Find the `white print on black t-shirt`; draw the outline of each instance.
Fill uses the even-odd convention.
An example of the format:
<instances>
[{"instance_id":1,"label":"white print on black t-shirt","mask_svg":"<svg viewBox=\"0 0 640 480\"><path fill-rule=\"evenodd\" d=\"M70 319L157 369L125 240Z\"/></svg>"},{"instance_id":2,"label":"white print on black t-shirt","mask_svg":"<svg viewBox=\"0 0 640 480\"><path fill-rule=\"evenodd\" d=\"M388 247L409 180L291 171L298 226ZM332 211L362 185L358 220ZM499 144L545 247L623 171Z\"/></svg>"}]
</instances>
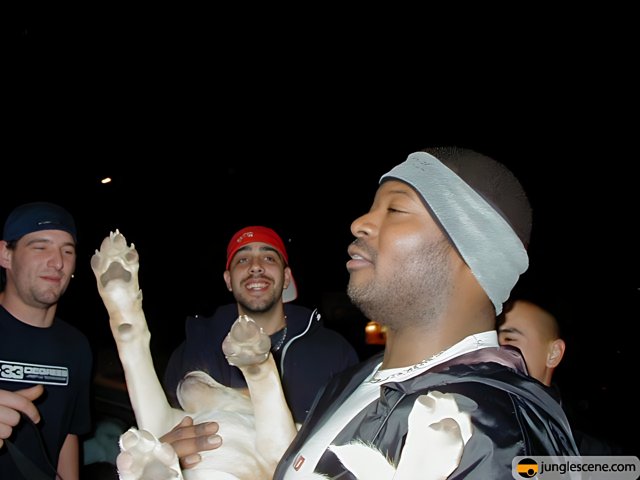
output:
<instances>
[{"instance_id":1,"label":"white print on black t-shirt","mask_svg":"<svg viewBox=\"0 0 640 480\"><path fill-rule=\"evenodd\" d=\"M29 364L18 362L0 360L0 380L24 383L31 383L58 385L68 385L68 380L69 375L67 367L41 365L37 364Z\"/></svg>"}]
</instances>

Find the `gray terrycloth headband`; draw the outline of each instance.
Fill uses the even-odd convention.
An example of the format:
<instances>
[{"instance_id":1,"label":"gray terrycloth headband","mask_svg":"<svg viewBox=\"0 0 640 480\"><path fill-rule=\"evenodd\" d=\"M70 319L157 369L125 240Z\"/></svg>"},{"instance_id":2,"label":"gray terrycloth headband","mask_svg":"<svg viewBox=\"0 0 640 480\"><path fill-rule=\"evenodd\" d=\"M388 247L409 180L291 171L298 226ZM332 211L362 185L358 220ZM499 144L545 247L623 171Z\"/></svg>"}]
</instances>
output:
<instances>
[{"instance_id":1,"label":"gray terrycloth headband","mask_svg":"<svg viewBox=\"0 0 640 480\"><path fill-rule=\"evenodd\" d=\"M520 275L528 269L528 256L523 244L505 219L486 201L461 178L432 155L425 152L416 152L409 155L406 161L398 165L380 178L380 183L386 180L395 179L402 181L413 187L429 206L480 284L494 305L497 316L502 310L502 305L508 298Z\"/></svg>"}]
</instances>

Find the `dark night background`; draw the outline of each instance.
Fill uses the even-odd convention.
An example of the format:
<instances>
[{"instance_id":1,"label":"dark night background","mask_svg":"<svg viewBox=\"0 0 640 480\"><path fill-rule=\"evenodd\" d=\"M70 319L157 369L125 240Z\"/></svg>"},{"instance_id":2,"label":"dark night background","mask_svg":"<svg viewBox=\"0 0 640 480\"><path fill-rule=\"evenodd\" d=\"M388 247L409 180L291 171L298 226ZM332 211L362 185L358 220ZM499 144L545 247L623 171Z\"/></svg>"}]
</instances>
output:
<instances>
[{"instance_id":1,"label":"dark night background","mask_svg":"<svg viewBox=\"0 0 640 480\"><path fill-rule=\"evenodd\" d=\"M365 356L371 351L362 343L364 319L348 305L346 263L351 221L369 208L379 177L412 152L427 146L453 144L476 149L508 165L523 182L535 211L529 268L515 291L549 308L559 318L569 346L556 377L576 425L638 454L638 412L630 390L637 388L637 324L640 319L637 152L629 140L637 138L637 97L624 28L615 29L606 39L586 29L568 33L557 22L538 27L548 42L537 41L533 30L514 25L501 34L469 29L471 41L445 45L436 33L406 39L413 51L403 50L384 28L356 36L348 22L333 29L309 26L271 29L231 18L228 33L219 17L211 24L195 12L161 12L159 19L106 12L20 14L7 27L0 181L4 192L0 213L3 220L12 208L25 201L50 200L68 207L80 227L76 277L60 305L59 314L88 334L98 358L115 348L88 261L108 232L118 228L141 253L140 282L158 368L181 339L186 315L211 313L217 304L233 301L222 280L227 240L235 230L251 223L273 226L286 240L302 304L320 307L329 326L343 332ZM112 176L113 184L100 185L102 176Z\"/></svg>"}]
</instances>

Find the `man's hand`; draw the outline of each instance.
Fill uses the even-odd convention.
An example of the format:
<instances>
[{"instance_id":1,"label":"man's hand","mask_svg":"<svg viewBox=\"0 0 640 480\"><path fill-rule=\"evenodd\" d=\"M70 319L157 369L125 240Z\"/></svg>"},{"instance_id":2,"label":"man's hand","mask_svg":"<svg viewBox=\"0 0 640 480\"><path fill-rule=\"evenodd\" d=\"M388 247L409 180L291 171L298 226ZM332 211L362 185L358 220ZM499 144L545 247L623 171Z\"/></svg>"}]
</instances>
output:
<instances>
[{"instance_id":1,"label":"man's hand","mask_svg":"<svg viewBox=\"0 0 640 480\"><path fill-rule=\"evenodd\" d=\"M180 460L181 468L186 469L191 468L201 461L201 457L199 452L216 449L222 444L222 438L217 434L219 426L216 422L208 422L194 425L191 417L188 416L183 418L181 422L170 431L159 439L162 442L171 444Z\"/></svg>"},{"instance_id":2,"label":"man's hand","mask_svg":"<svg viewBox=\"0 0 640 480\"><path fill-rule=\"evenodd\" d=\"M44 391L43 385L35 385L35 386L13 392L4 390L0 390L0 449L4 444L4 440L10 437L15 426L20 422L22 413L29 417L35 423L40 422L40 416L39 412L33 403Z\"/></svg>"}]
</instances>

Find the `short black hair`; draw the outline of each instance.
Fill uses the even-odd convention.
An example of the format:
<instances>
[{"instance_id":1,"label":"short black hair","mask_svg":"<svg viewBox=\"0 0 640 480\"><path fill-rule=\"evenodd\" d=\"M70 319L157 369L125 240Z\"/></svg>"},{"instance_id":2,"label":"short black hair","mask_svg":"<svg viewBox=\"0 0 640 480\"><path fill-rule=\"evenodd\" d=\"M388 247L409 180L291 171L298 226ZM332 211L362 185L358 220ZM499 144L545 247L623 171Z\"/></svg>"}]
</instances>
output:
<instances>
[{"instance_id":1,"label":"short black hair","mask_svg":"<svg viewBox=\"0 0 640 480\"><path fill-rule=\"evenodd\" d=\"M523 186L514 174L503 164L485 155L470 149L455 146L428 147L422 150L435 157L460 177L489 203L508 223L520 239L527 249L530 241L532 226L532 208Z\"/></svg>"}]
</instances>

